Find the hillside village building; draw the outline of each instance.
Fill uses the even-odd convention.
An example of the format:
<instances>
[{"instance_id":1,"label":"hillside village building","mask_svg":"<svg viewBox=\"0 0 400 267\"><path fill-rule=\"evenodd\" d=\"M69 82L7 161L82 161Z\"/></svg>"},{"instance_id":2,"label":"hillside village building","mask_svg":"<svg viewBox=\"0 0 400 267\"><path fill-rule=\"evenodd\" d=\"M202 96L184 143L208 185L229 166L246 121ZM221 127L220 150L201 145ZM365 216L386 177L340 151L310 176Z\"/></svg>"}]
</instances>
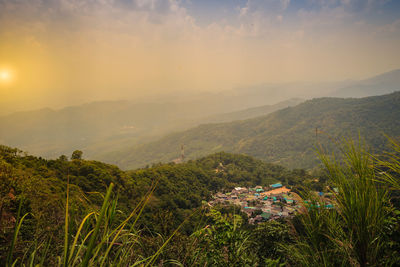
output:
<instances>
[{"instance_id":1,"label":"hillside village building","mask_svg":"<svg viewBox=\"0 0 400 267\"><path fill-rule=\"evenodd\" d=\"M299 197L289 191L291 190L279 183L278 183L267 187L257 186L253 188L239 187L235 187L231 192L223 193L219 192L213 196L213 200L208 203L212 206L219 204L231 204L240 206L242 211L248 215L249 219L249 223L253 224L264 221L286 217L293 215L298 207L294 205Z\"/></svg>"}]
</instances>

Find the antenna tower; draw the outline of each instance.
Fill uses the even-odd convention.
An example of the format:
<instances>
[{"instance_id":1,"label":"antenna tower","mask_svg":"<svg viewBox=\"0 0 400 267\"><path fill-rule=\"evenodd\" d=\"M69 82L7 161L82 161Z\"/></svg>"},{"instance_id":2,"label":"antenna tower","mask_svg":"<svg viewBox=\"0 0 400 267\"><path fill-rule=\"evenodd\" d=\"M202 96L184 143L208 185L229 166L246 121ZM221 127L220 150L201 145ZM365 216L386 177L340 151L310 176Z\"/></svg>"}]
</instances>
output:
<instances>
[{"instance_id":1,"label":"antenna tower","mask_svg":"<svg viewBox=\"0 0 400 267\"><path fill-rule=\"evenodd\" d=\"M185 158L184 151L184 146L182 143L181 148L181 162L183 162Z\"/></svg>"}]
</instances>

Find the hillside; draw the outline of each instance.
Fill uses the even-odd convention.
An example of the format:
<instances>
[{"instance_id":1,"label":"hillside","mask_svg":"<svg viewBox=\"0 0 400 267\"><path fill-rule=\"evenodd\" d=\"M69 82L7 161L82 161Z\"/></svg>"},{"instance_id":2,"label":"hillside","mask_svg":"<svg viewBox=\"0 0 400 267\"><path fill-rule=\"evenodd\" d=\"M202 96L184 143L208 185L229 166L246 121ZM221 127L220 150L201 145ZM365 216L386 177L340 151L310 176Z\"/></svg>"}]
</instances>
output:
<instances>
[{"instance_id":1,"label":"hillside","mask_svg":"<svg viewBox=\"0 0 400 267\"><path fill-rule=\"evenodd\" d=\"M146 142L178 130L185 130L206 122L222 122L228 120L235 120L263 115L287 106L297 104L299 100L291 100L276 104L258 107L254 109L241 111L241 109L248 106L239 101L240 97L234 97L226 104L220 104L224 102L219 98L210 97L196 101L140 103L128 101L114 101L96 102L78 106L71 106L59 110L47 109L14 113L0 118L0 144L18 147L33 154L48 158L54 158L62 154L69 154L76 149L85 149L85 156L94 156L109 151L121 149L129 145ZM269 103L265 99L263 103Z\"/></svg>"},{"instance_id":2,"label":"hillside","mask_svg":"<svg viewBox=\"0 0 400 267\"><path fill-rule=\"evenodd\" d=\"M386 141L383 133L396 137L400 136L400 125L396 123L400 115L400 92L392 94L358 99L352 98L347 99L339 98L320 98L307 101L294 107L286 108L265 116L247 120L216 124L208 124L199 126L186 131L175 133L151 143L131 147L105 155L102 160L116 164L121 167L127 169L145 165L151 162L168 162L178 157L180 145L185 144L185 154L187 159L193 159L213 152L222 151L238 153L245 153L267 161L281 164L285 166L309 168L315 167L319 162L315 152L316 136L316 127L318 131L318 142L331 148L335 145L333 139L345 136L355 138L360 134L374 150L380 151L384 148Z\"/></svg>"},{"instance_id":3,"label":"hillside","mask_svg":"<svg viewBox=\"0 0 400 267\"><path fill-rule=\"evenodd\" d=\"M176 229L193 210L200 207L203 200L209 199L212 193L225 188L232 188L239 185L244 186L267 185L279 181L285 184L296 185L311 178L306 172L299 170L292 171L280 166L263 162L248 156L223 153L214 154L197 160L182 164L166 164L125 172L115 166L96 161L89 161L81 159L68 160L65 155L55 160L47 160L26 154L19 150L0 145L0 201L1 205L0 224L2 231L0 235L0 263L3 263L6 248L12 237L13 225L20 200L23 204L23 213L29 212L33 215L28 217L21 230L22 234L22 240L30 240L33 236L38 237L49 235L53 237L55 251L63 241L62 235L67 182L69 178L70 185L69 202L74 225L88 212L99 207L103 199L101 195L105 192L106 188L111 182L115 184L115 191L118 196L120 213L129 213L157 180L157 186L141 217L141 221L145 224L146 228L160 233L167 234ZM190 234L196 224L201 223L194 218L186 226L181 230ZM171 212L175 215L166 222L163 216ZM220 167L220 172L214 171Z\"/></svg>"}]
</instances>

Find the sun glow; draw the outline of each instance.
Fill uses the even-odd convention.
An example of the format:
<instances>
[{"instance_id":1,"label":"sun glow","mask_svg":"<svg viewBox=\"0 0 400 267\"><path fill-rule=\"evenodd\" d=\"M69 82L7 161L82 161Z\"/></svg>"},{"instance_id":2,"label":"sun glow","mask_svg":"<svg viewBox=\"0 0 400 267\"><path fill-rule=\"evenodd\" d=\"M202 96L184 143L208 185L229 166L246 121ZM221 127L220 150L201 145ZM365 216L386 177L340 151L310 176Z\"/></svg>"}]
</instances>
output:
<instances>
[{"instance_id":1,"label":"sun glow","mask_svg":"<svg viewBox=\"0 0 400 267\"><path fill-rule=\"evenodd\" d=\"M0 73L0 81L4 83L7 83L11 82L12 78L11 72L8 70L1 70Z\"/></svg>"}]
</instances>

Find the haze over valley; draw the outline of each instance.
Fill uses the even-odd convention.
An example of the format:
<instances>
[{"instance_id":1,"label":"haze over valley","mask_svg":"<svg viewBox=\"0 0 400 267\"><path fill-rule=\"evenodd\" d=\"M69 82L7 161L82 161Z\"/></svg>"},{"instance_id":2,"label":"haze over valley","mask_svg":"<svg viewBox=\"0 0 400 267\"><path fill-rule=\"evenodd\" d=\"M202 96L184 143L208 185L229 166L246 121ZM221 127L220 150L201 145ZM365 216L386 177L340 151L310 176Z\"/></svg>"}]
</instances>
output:
<instances>
[{"instance_id":1,"label":"haze over valley","mask_svg":"<svg viewBox=\"0 0 400 267\"><path fill-rule=\"evenodd\" d=\"M195 127L201 124L225 122L255 118L282 109L293 106L313 97L332 96L361 97L386 94L396 91L400 83L400 70L396 70L360 81L318 84L307 84L303 83L293 84L260 85L248 88L242 88L220 93L203 93L199 95L173 95L150 102L120 101L110 101L94 102L77 106L72 106L57 110L48 108L39 110L14 113L0 117L0 122L2 126L0 133L0 141L6 145L18 147L33 154L49 158L55 158L63 154L70 155L75 149L81 149L87 158L98 159L124 167L140 167L161 160L171 160L180 153L180 146L184 144L190 151L193 144L190 140L184 140L165 143L169 146L168 157L165 151L159 151L165 156L145 157L146 161L129 165L122 162L135 162L130 157L135 154L135 146L141 146L161 138L166 135ZM230 146L215 145L213 149L204 151L213 152L220 150L239 151ZM317 122L307 125L310 139ZM123 160L115 152L121 149L125 152ZM354 134L344 130L341 134ZM231 133L241 135L240 130ZM282 137L281 141L286 143L286 137ZM154 153L150 151L146 151L139 154ZM313 145L308 142L307 146ZM292 96L297 98L286 98Z\"/></svg>"}]
</instances>

